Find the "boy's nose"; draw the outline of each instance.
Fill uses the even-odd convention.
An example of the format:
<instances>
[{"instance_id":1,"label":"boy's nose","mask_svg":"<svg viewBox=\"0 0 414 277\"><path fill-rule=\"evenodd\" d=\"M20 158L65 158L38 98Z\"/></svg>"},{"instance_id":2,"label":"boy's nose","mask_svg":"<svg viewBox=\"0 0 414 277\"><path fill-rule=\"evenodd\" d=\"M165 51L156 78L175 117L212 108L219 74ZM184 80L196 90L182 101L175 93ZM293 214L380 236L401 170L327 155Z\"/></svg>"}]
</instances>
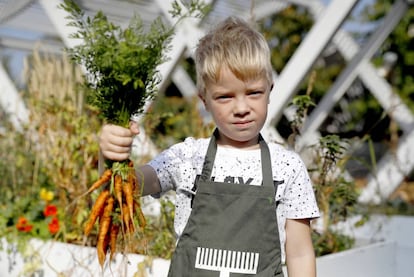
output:
<instances>
[{"instance_id":1,"label":"boy's nose","mask_svg":"<svg viewBox=\"0 0 414 277\"><path fill-rule=\"evenodd\" d=\"M236 98L236 101L234 107L234 113L237 114L244 114L248 112L249 110L249 106L245 98L243 97L241 98Z\"/></svg>"}]
</instances>

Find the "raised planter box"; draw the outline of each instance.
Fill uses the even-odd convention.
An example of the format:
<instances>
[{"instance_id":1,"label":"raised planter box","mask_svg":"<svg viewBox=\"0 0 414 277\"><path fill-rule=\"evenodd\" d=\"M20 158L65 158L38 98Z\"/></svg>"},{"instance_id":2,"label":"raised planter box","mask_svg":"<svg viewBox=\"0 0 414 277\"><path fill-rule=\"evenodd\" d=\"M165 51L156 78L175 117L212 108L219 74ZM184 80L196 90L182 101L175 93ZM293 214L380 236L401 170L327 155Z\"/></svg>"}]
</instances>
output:
<instances>
[{"instance_id":1,"label":"raised planter box","mask_svg":"<svg viewBox=\"0 0 414 277\"><path fill-rule=\"evenodd\" d=\"M397 249L395 242L377 242L361 247L356 248L338 253L328 255L317 258L317 268L318 276L323 277L333 276L338 277L370 277L396 277L409 276L407 275L397 275L395 258Z\"/></svg>"},{"instance_id":2,"label":"raised planter box","mask_svg":"<svg viewBox=\"0 0 414 277\"><path fill-rule=\"evenodd\" d=\"M368 223L358 228L352 227L356 219L350 221L337 226L341 231L356 238L359 245L350 250L317 258L317 265L318 277L328 277L332 276L339 277L410 277L414 276L414 217L402 216L395 216L389 217L381 215L373 215Z\"/></svg>"},{"instance_id":3,"label":"raised planter box","mask_svg":"<svg viewBox=\"0 0 414 277\"><path fill-rule=\"evenodd\" d=\"M32 240L27 248L26 253L18 253L12 249L15 246L9 244L4 240L2 240L3 251L0 251L0 277L16 277L21 276L44 277L70 276L83 277L107 276L110 277L118 276L122 277L131 276L138 272L146 272L147 276L167 276L169 264L169 260L157 259L151 259L145 256L139 255L117 255L112 263L102 271L98 262L95 248L78 246L77 245L55 242L45 242L37 240ZM11 249L12 253L6 253ZM141 277L146 275L137 275Z\"/></svg>"},{"instance_id":4,"label":"raised planter box","mask_svg":"<svg viewBox=\"0 0 414 277\"><path fill-rule=\"evenodd\" d=\"M372 216L371 220L362 227L353 228L353 220L338 226L344 233L352 234L358 241L360 245L353 249L317 258L317 265L318 277L407 277L412 277L414 273L414 217L395 216L391 217L381 216ZM36 272L32 277L79 276L109 276L131 277L138 271L145 272L147 276L162 277L167 276L169 264L169 260L153 259L140 255L116 256L114 262L102 272L97 260L95 249L68 244L53 242L44 243L37 240L32 240L27 253L7 253L7 249L14 247L2 240L3 249L0 253L0 277L29 276L24 272Z\"/></svg>"}]
</instances>

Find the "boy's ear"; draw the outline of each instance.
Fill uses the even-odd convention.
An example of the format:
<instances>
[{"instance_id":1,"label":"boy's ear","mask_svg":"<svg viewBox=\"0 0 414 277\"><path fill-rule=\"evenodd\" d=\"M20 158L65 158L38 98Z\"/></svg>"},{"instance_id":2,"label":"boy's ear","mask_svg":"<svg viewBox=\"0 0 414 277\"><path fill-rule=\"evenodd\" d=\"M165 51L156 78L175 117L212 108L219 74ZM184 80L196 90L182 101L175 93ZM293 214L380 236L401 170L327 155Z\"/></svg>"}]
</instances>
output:
<instances>
[{"instance_id":1,"label":"boy's ear","mask_svg":"<svg viewBox=\"0 0 414 277\"><path fill-rule=\"evenodd\" d=\"M272 92L274 85L272 82L270 89L268 97L268 104L270 104L270 93Z\"/></svg>"},{"instance_id":2,"label":"boy's ear","mask_svg":"<svg viewBox=\"0 0 414 277\"><path fill-rule=\"evenodd\" d=\"M203 103L205 108L208 112L208 107L207 107L204 95L201 94L203 93L198 93L199 100L200 99Z\"/></svg>"}]
</instances>

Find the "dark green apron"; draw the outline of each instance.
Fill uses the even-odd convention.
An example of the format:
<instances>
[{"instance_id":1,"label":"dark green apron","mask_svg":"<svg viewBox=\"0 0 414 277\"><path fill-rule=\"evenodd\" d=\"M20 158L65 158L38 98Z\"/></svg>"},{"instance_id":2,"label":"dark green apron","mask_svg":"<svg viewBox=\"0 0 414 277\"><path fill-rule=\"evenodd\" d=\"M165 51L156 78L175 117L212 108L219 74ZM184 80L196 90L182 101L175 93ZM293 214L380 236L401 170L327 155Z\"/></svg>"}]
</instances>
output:
<instances>
[{"instance_id":1,"label":"dark green apron","mask_svg":"<svg viewBox=\"0 0 414 277\"><path fill-rule=\"evenodd\" d=\"M261 276L266 277L283 276L281 262L280 244L276 213L275 190L273 183L269 148L261 136L259 141L261 150L261 157L263 176L263 186L245 185L210 181L217 148L216 140L217 130L212 137L206 155L201 176L196 181L197 189L191 213L185 228L179 240L171 262L168 277L212 277Z\"/></svg>"}]
</instances>

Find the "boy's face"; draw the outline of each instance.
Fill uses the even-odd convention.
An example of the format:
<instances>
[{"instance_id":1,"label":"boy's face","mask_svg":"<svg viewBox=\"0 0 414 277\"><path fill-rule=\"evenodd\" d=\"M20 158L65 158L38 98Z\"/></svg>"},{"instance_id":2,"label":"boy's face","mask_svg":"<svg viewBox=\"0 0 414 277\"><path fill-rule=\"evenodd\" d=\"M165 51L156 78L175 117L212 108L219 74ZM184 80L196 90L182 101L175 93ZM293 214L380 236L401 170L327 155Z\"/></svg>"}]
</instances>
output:
<instances>
[{"instance_id":1,"label":"boy's face","mask_svg":"<svg viewBox=\"0 0 414 277\"><path fill-rule=\"evenodd\" d=\"M208 84L205 95L200 97L204 103L206 108L211 114L216 124L220 134L217 142L222 145L227 145L240 148L257 147L258 139L258 135L265 122L267 114L267 107L269 102L270 86L265 78L256 80L243 81L237 78L227 67L223 67L221 71L219 82Z\"/></svg>"}]
</instances>

